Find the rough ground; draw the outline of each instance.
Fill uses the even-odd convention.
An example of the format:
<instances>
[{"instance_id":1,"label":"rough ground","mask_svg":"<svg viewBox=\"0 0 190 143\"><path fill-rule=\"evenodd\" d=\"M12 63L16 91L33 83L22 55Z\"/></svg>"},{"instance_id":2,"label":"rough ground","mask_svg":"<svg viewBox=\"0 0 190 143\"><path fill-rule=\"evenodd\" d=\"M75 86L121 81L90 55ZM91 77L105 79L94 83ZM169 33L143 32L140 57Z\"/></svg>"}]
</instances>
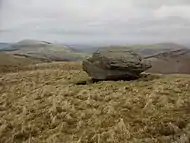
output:
<instances>
[{"instance_id":1,"label":"rough ground","mask_svg":"<svg viewBox=\"0 0 190 143\"><path fill-rule=\"evenodd\" d=\"M168 143L172 142L179 143L189 143L190 139L190 76L186 75L147 75L136 81L119 81L115 82L111 81L92 83L81 85L77 83L88 79L87 75L81 70L81 65L77 63L55 63L51 64L46 64L20 69L16 72L0 73L0 143Z\"/></svg>"}]
</instances>

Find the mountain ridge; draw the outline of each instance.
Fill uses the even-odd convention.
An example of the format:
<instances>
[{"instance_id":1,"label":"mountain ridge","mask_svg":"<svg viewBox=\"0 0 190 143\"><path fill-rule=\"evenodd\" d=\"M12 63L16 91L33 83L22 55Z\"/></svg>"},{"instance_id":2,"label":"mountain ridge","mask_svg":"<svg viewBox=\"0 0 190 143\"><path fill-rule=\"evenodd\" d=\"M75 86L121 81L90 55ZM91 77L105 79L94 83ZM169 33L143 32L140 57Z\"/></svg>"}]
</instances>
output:
<instances>
[{"instance_id":1,"label":"mountain ridge","mask_svg":"<svg viewBox=\"0 0 190 143\"><path fill-rule=\"evenodd\" d=\"M12 44L10 44L9 48L5 49L4 51L2 50L0 51L5 52L8 54L23 56L33 57L34 58L45 59L55 61L72 61L79 60L85 58L86 54L79 52L78 52L71 48L66 46L57 45L49 42L44 41L30 40L22 40L22 41Z\"/></svg>"}]
</instances>

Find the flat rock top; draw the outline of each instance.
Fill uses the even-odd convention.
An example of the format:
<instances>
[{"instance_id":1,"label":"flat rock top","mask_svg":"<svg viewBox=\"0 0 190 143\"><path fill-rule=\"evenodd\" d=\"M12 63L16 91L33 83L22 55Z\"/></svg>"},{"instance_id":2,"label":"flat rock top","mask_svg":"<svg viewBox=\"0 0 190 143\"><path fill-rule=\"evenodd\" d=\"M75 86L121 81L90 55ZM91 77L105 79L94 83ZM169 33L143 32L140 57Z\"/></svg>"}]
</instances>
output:
<instances>
[{"instance_id":1,"label":"flat rock top","mask_svg":"<svg viewBox=\"0 0 190 143\"><path fill-rule=\"evenodd\" d=\"M127 62L142 61L142 60L141 56L140 56L134 52L130 49L124 48L101 48L103 49L99 49L94 53L92 58L97 57L104 57L108 59L119 60L123 62L126 62L127 59Z\"/></svg>"}]
</instances>

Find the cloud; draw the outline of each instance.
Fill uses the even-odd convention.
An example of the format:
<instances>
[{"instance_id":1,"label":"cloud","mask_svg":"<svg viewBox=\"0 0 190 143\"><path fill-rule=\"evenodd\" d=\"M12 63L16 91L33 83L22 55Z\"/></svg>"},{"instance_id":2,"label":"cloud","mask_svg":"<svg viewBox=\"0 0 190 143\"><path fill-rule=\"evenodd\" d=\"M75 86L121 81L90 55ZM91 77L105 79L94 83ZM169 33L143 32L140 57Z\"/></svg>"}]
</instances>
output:
<instances>
[{"instance_id":1,"label":"cloud","mask_svg":"<svg viewBox=\"0 0 190 143\"><path fill-rule=\"evenodd\" d=\"M190 19L190 5L184 5L170 6L164 5L158 9L154 11L154 15L159 18L167 17L171 16L175 16L182 17L188 19Z\"/></svg>"},{"instance_id":2,"label":"cloud","mask_svg":"<svg viewBox=\"0 0 190 143\"><path fill-rule=\"evenodd\" d=\"M152 9L155 9L163 6L164 5L171 6L182 5L180 4L189 5L190 3L190 1L188 0L156 0L158 1L154 0L134 0L133 2L137 5L141 7Z\"/></svg>"},{"instance_id":3,"label":"cloud","mask_svg":"<svg viewBox=\"0 0 190 143\"><path fill-rule=\"evenodd\" d=\"M190 0L161 0L157 1L153 0L83 0L18 0L0 0L1 4L0 22L0 39L3 41L18 41L24 39L34 39L64 42L113 42L111 41L126 42L159 41L170 41L168 40L186 41L190 30L189 26L190 22Z\"/></svg>"}]
</instances>

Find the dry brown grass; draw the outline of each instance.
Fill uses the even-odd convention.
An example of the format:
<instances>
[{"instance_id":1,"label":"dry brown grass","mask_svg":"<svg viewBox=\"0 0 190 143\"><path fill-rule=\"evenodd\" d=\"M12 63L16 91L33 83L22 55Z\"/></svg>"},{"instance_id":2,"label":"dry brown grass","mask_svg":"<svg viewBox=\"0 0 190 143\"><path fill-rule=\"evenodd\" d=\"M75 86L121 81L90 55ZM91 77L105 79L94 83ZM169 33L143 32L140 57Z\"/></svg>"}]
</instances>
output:
<instances>
[{"instance_id":1,"label":"dry brown grass","mask_svg":"<svg viewBox=\"0 0 190 143\"><path fill-rule=\"evenodd\" d=\"M81 69L80 63L53 63L51 64L44 64L21 69L17 72L7 73L0 73L0 143L129 143L168 143L172 142L179 143L189 143L190 137L190 76L170 75L165 76L161 75L149 75L138 80L134 81L119 81L115 82L111 81L100 82L92 84L82 85L75 84L81 81L89 78Z\"/></svg>"},{"instance_id":2,"label":"dry brown grass","mask_svg":"<svg viewBox=\"0 0 190 143\"><path fill-rule=\"evenodd\" d=\"M29 57L27 58L23 56L18 56L5 53L1 52L0 53L0 73L5 72L3 73L8 72L16 72L20 70L23 66L28 67L28 65L31 65L44 62L43 60L39 59L29 58Z\"/></svg>"}]
</instances>

